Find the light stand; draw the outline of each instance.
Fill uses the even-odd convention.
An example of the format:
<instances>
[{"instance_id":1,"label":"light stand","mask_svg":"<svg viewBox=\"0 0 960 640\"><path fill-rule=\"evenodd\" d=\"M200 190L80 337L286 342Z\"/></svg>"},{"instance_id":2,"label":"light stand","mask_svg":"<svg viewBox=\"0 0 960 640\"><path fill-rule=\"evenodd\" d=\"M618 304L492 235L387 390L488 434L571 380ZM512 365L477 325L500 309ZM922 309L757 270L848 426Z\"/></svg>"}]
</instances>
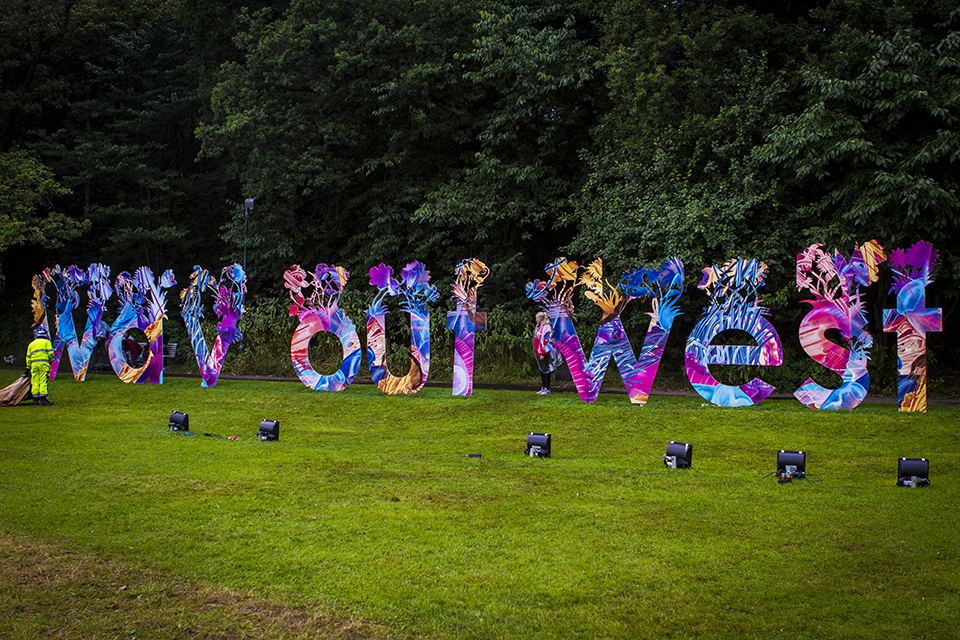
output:
<instances>
[{"instance_id":1,"label":"light stand","mask_svg":"<svg viewBox=\"0 0 960 640\"><path fill-rule=\"evenodd\" d=\"M247 198L244 203L245 213L244 257L244 262L243 267L245 275L247 272L247 251L248 229L248 217L255 207L255 198Z\"/></svg>"},{"instance_id":2,"label":"light stand","mask_svg":"<svg viewBox=\"0 0 960 640\"><path fill-rule=\"evenodd\" d=\"M244 277L247 277L247 255L248 233L248 219L249 215L255 208L255 198L246 198L244 204L244 221L245 225L244 240L244 258L243 265ZM244 354L244 334L241 330L237 346L240 353Z\"/></svg>"},{"instance_id":3,"label":"light stand","mask_svg":"<svg viewBox=\"0 0 960 640\"><path fill-rule=\"evenodd\" d=\"M692 445L687 443L682 443L671 441L667 445L666 453L663 457L664 466L672 468L690 468L692 464Z\"/></svg>"},{"instance_id":4,"label":"light stand","mask_svg":"<svg viewBox=\"0 0 960 640\"><path fill-rule=\"evenodd\" d=\"M805 462L806 454L802 451L793 451L779 450L777 458L777 469L776 473L778 481L782 483L790 482L794 479L802 479L806 477L805 472Z\"/></svg>"},{"instance_id":5,"label":"light stand","mask_svg":"<svg viewBox=\"0 0 960 640\"><path fill-rule=\"evenodd\" d=\"M527 446L524 453L532 457L550 457L551 453L551 434L534 433L530 432L526 442Z\"/></svg>"},{"instance_id":6,"label":"light stand","mask_svg":"<svg viewBox=\"0 0 960 640\"><path fill-rule=\"evenodd\" d=\"M897 486L914 487L929 486L930 482L929 477L929 461L924 458L898 458Z\"/></svg>"},{"instance_id":7,"label":"light stand","mask_svg":"<svg viewBox=\"0 0 960 640\"><path fill-rule=\"evenodd\" d=\"M259 426L258 440L263 441L277 441L279 438L279 421L264 419Z\"/></svg>"},{"instance_id":8,"label":"light stand","mask_svg":"<svg viewBox=\"0 0 960 640\"><path fill-rule=\"evenodd\" d=\"M180 431L187 432L189 431L189 418L188 414L177 411L173 411L170 416L169 423L170 432L176 432Z\"/></svg>"}]
</instances>

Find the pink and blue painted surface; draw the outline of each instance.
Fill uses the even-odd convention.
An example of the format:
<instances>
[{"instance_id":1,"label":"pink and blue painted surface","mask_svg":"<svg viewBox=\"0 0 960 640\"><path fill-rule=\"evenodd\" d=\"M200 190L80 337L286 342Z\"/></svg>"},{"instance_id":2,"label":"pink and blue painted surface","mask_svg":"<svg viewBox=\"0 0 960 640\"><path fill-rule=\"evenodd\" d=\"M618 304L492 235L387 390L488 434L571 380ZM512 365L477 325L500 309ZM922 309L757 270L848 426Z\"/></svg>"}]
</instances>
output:
<instances>
[{"instance_id":1,"label":"pink and blue painted surface","mask_svg":"<svg viewBox=\"0 0 960 640\"><path fill-rule=\"evenodd\" d=\"M180 292L181 304L181 316L185 324L201 375L201 387L212 387L217 384L229 347L240 338L238 323L244 312L243 304L246 292L246 275L240 265L236 263L222 269L219 282L205 269L195 265L188 286ZM211 351L208 346L201 327L201 320L203 316L202 293L208 290L214 293L213 311L218 318L217 334Z\"/></svg>"},{"instance_id":2,"label":"pink and blue painted surface","mask_svg":"<svg viewBox=\"0 0 960 640\"><path fill-rule=\"evenodd\" d=\"M53 340L54 352L51 362L50 379L55 378L62 354L66 349L75 379L82 382L85 378L92 354L97 342L96 332L104 313L106 304L113 292L109 283L110 268L99 263L90 265L86 271L72 265L64 270L57 266L50 270L45 270L44 276L52 280L56 286L57 298L56 335ZM72 312L79 307L80 299L78 288L87 286L87 321L82 338L78 338Z\"/></svg>"},{"instance_id":3,"label":"pink and blue painted surface","mask_svg":"<svg viewBox=\"0 0 960 640\"><path fill-rule=\"evenodd\" d=\"M560 257L546 267L547 279L528 283L525 293L548 312L557 348L564 355L582 401L595 401L611 358L615 361L632 403L646 403L675 318L679 315L677 302L683 291L683 263L673 258L657 269L641 269L624 274L615 287L604 279L601 259L584 267ZM166 290L176 283L170 270L157 279L147 267L119 275L111 289L109 267L96 263L86 269L51 267L33 278L32 328L49 327L47 286L56 287L56 327L51 333L54 350L51 379L65 350L77 381L85 378L107 302L115 291L121 308L108 339L111 365L124 382L163 382L162 331L166 307ZM809 379L794 393L798 400L815 409L854 409L870 389L867 365L873 340L867 331L863 289L877 280L879 265L886 260L882 246L873 241L856 247L850 260L813 244L797 257L797 287L812 292L811 310L800 325L799 339L807 355L839 376L842 384L830 390ZM699 287L707 292L711 302L686 344L685 365L692 385L703 398L722 406L749 406L768 396L773 387L756 378L743 385L721 385L710 373L710 365L775 366L783 363L780 341L757 294L768 272L761 261L737 259L706 269ZM428 379L430 356L428 303L439 296L423 263L410 262L395 280L392 268L382 264L370 270L370 282L378 291L367 313L369 366L376 385L386 393L416 393ZM341 391L353 381L361 365L362 349L354 324L337 305L349 275L341 267L320 265L309 274L294 266L284 276L294 304L290 312L301 319L290 348L297 375L312 389ZM926 411L926 333L942 330L942 310L925 308L925 287L931 283L938 256L929 243L921 242L890 254L897 308L884 310L884 330L898 334L898 399L901 411ZM245 289L245 275L237 264L223 270L219 283L205 271L196 267L189 287L181 294L184 318L206 387L216 384L229 345L237 339ZM447 314L447 328L454 331L453 395L472 394L475 334L486 329L486 314L477 311L477 290L490 271L478 259L468 259L458 265L452 294L458 309ZM411 366L406 377L393 376L386 366L387 299L402 295L401 309L411 316ZM309 364L310 337L323 330L335 334L343 346L344 362L334 375L322 376ZM574 327L574 293L578 288L604 312L589 358L585 355ZM652 303L651 322L638 358L634 353L620 316L632 299L650 297ZM200 329L200 293L212 289L219 321L216 343L209 349ZM145 360L128 363L120 344L129 329L143 330L149 344ZM757 345L741 346L711 344L728 329L748 332ZM78 337L73 314L80 308L82 288L87 294L85 331ZM843 344L835 344L826 337L831 330L839 333Z\"/></svg>"},{"instance_id":4,"label":"pink and blue painted surface","mask_svg":"<svg viewBox=\"0 0 960 640\"><path fill-rule=\"evenodd\" d=\"M149 267L139 267L132 276L126 271L117 276L115 289L121 306L118 316L111 327L108 342L108 355L113 369L120 379L127 383L142 383L163 384L163 321L166 316L166 290L176 284L172 270L166 270L157 280ZM138 366L128 362L123 352L122 344L127 331L138 329L144 332L147 340L147 352L144 362Z\"/></svg>"},{"instance_id":5,"label":"pink and blue painted surface","mask_svg":"<svg viewBox=\"0 0 960 640\"><path fill-rule=\"evenodd\" d=\"M724 385L715 379L708 368L713 365L780 366L783 361L782 347L777 332L765 317L769 312L761 303L758 292L767 274L767 266L759 260L738 258L703 270L703 278L698 287L709 295L709 306L705 308L705 315L698 323L688 338L685 353L685 365L688 378L699 395L713 404L725 407L750 406L763 400L774 390L773 386L756 377L741 385ZM720 334L728 329L747 332L756 342L756 346L730 345L714 345L710 343Z\"/></svg>"},{"instance_id":6,"label":"pink and blue painted surface","mask_svg":"<svg viewBox=\"0 0 960 640\"><path fill-rule=\"evenodd\" d=\"M665 345L675 318L679 315L677 302L683 290L683 264L678 258L670 259L658 270L640 269L625 273L615 288L604 280L602 260L596 260L585 268L562 257L545 266L547 279L526 284L526 295L544 309L552 325L556 344L567 364L581 400L587 402L596 401L610 358L614 360L632 403L643 404L648 400ZM584 353L573 322L574 312L573 293L577 286L584 286L585 295L603 309L603 317L589 359ZM620 315L630 300L650 296L652 303L651 321L639 359L635 355L623 326Z\"/></svg>"},{"instance_id":7,"label":"pink and blue painted surface","mask_svg":"<svg viewBox=\"0 0 960 640\"><path fill-rule=\"evenodd\" d=\"M367 311L367 346L368 366L374 382L381 391L390 394L412 394L420 390L428 380L430 360L430 316L426 304L439 298L439 291L429 283L431 277L422 262L412 261L401 271L401 280L394 279L392 267L382 264L369 270L370 284L379 290ZM386 326L387 307L386 297L404 296L399 306L410 315L411 337L410 351L411 355L410 368L407 374L401 377L392 375L387 367L386 358L387 347Z\"/></svg>"},{"instance_id":8,"label":"pink and blue painted surface","mask_svg":"<svg viewBox=\"0 0 960 640\"><path fill-rule=\"evenodd\" d=\"M475 342L476 331L486 331L486 312L477 312L477 294L480 286L489 273L489 269L479 260L472 258L461 262L455 269L456 279L452 286L453 298L457 304L457 309L447 313L447 330L454 330L454 353L452 394L460 396L472 395L473 381Z\"/></svg>"},{"instance_id":9,"label":"pink and blue painted surface","mask_svg":"<svg viewBox=\"0 0 960 640\"><path fill-rule=\"evenodd\" d=\"M906 251L899 249L893 251L890 256L890 264L894 273L894 281L890 292L896 292L897 304L896 309L885 309L883 315L885 332L897 333L898 355L898 403L900 411L913 411L926 412L927 403L926 364L926 333L942 331L942 309L925 307L925 287L933 282L931 275L939 256L930 243L921 241L914 244Z\"/></svg>"},{"instance_id":10,"label":"pink and blue painted surface","mask_svg":"<svg viewBox=\"0 0 960 640\"><path fill-rule=\"evenodd\" d=\"M362 357L361 343L354 324L339 307L339 301L350 275L344 268L334 265L318 264L314 272L306 272L297 264L284 273L284 283L294 304L290 308L290 315L298 317L300 321L291 341L291 359L298 378L310 389L321 391L339 391L348 387L354 380L360 369ZM309 355L310 339L319 332L329 332L334 334L342 345L342 362L337 372L327 375L321 374L313 368Z\"/></svg>"},{"instance_id":11,"label":"pink and blue painted surface","mask_svg":"<svg viewBox=\"0 0 960 640\"><path fill-rule=\"evenodd\" d=\"M53 284L53 268L46 268L41 273L36 275L32 278L33 298L31 302L31 312L33 318L31 324L31 333L39 328L43 328L50 337L53 343L57 342L58 337L55 332L50 331L49 323L47 313L47 307L49 300L46 290L47 285ZM59 266L55 268L59 271ZM55 375L54 370L51 375Z\"/></svg>"},{"instance_id":12,"label":"pink and blue painted surface","mask_svg":"<svg viewBox=\"0 0 960 640\"><path fill-rule=\"evenodd\" d=\"M838 251L831 254L823 251L819 243L809 246L797 258L797 289L811 292L814 297L806 301L814 307L802 320L799 330L800 343L805 352L818 363L841 376L841 385L834 389L825 388L810 378L793 393L802 404L815 409L852 409L863 401L869 389L868 361L873 338L865 329L867 322L862 290L877 280L880 263L886 259L883 249L875 240L861 246L857 245L849 262ZM848 348L834 343L826 337L826 330L838 330Z\"/></svg>"}]
</instances>

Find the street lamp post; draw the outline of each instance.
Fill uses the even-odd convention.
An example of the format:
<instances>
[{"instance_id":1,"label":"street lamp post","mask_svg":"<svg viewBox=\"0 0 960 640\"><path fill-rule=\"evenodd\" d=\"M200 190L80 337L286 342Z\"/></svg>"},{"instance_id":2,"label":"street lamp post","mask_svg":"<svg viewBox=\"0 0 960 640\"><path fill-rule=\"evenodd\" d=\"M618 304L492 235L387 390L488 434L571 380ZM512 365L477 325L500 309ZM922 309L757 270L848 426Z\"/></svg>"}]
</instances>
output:
<instances>
[{"instance_id":1,"label":"street lamp post","mask_svg":"<svg viewBox=\"0 0 960 640\"><path fill-rule=\"evenodd\" d=\"M247 253L248 231L248 221L249 215L255 208L255 198L246 198L244 204L244 260L243 264L244 278L247 278ZM241 355L244 351L244 345L243 334L241 331L238 348Z\"/></svg>"},{"instance_id":2,"label":"street lamp post","mask_svg":"<svg viewBox=\"0 0 960 640\"><path fill-rule=\"evenodd\" d=\"M248 226L248 215L254 210L255 204L255 198L247 198L244 203L245 211L245 224L244 247L244 263L243 265L244 273L246 276L247 270L247 248Z\"/></svg>"}]
</instances>

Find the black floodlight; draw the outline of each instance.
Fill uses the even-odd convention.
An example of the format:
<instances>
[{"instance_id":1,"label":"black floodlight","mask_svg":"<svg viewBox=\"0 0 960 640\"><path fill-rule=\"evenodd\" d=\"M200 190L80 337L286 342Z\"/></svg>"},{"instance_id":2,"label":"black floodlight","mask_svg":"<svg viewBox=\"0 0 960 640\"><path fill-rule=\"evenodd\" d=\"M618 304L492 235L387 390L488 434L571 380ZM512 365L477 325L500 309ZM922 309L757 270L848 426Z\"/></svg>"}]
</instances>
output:
<instances>
[{"instance_id":1,"label":"black floodlight","mask_svg":"<svg viewBox=\"0 0 960 640\"><path fill-rule=\"evenodd\" d=\"M796 478L805 478L805 462L806 454L802 451L793 451L779 450L777 458L777 469L776 474L780 482L789 482Z\"/></svg>"},{"instance_id":2,"label":"black floodlight","mask_svg":"<svg viewBox=\"0 0 960 640\"><path fill-rule=\"evenodd\" d=\"M258 435L258 440L263 441L275 441L279 439L279 421L264 419L260 425Z\"/></svg>"},{"instance_id":3,"label":"black floodlight","mask_svg":"<svg viewBox=\"0 0 960 640\"><path fill-rule=\"evenodd\" d=\"M673 468L690 468L692 464L692 445L687 443L679 443L674 441L670 441L667 447L663 460L665 466Z\"/></svg>"},{"instance_id":4,"label":"black floodlight","mask_svg":"<svg viewBox=\"0 0 960 640\"><path fill-rule=\"evenodd\" d=\"M178 431L189 432L189 418L188 414L177 411L173 411L170 416L169 427L172 432Z\"/></svg>"},{"instance_id":5,"label":"black floodlight","mask_svg":"<svg viewBox=\"0 0 960 640\"><path fill-rule=\"evenodd\" d=\"M929 477L929 461L924 458L900 458L898 461L898 474L897 486L916 487L927 486L930 484Z\"/></svg>"},{"instance_id":6,"label":"black floodlight","mask_svg":"<svg viewBox=\"0 0 960 640\"><path fill-rule=\"evenodd\" d=\"M551 453L551 434L534 433L530 432L527 438L527 447L523 452L532 457L550 457Z\"/></svg>"}]
</instances>

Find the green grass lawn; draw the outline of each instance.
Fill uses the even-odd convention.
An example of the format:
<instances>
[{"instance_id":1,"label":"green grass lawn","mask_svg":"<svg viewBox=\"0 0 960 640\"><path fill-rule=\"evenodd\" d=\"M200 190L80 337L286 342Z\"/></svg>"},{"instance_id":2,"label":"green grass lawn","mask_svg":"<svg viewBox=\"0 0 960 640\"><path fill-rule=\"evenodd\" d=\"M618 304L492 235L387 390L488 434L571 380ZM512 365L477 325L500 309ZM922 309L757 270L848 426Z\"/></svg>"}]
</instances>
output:
<instances>
[{"instance_id":1,"label":"green grass lawn","mask_svg":"<svg viewBox=\"0 0 960 640\"><path fill-rule=\"evenodd\" d=\"M449 388L429 388L409 397L387 396L367 384L336 393L312 392L299 383L224 380L214 389L202 389L198 379L168 378L163 385L125 385L112 376L92 375L85 384L72 381L67 370L50 387L54 406L0 409L0 531L16 544L49 545L148 576L147 598L167 581L225 590L315 615L365 622L352 634L335 629L311 637L537 638L816 638L955 637L960 619L960 406L932 405L927 414L898 414L896 404L864 404L852 412L814 412L793 401L767 401L754 408L723 410L695 398L653 396L647 406L632 406L624 395L603 394L595 404L581 403L574 391L541 397L531 392L476 390L472 398L452 397ZM190 603L162 615L118 605L123 619L72 634L61 608L26 607L22 594L44 591L26 579L21 587L0 587L0 636L109 637L188 638L174 623ZM772 475L778 448L806 450L809 480L780 485ZM932 486L920 490L895 487L897 457L929 457ZM670 439L694 443L693 469L665 469L660 460ZM553 434L553 458L536 460L522 454L529 430ZM172 434L166 426L172 409L189 413L193 436ZM258 442L255 434L263 417L281 421L279 442ZM228 637L280 637L280 631L249 631ZM80 603L106 596L76 588ZM17 373L3 370L0 385L7 385Z\"/></svg>"}]
</instances>

